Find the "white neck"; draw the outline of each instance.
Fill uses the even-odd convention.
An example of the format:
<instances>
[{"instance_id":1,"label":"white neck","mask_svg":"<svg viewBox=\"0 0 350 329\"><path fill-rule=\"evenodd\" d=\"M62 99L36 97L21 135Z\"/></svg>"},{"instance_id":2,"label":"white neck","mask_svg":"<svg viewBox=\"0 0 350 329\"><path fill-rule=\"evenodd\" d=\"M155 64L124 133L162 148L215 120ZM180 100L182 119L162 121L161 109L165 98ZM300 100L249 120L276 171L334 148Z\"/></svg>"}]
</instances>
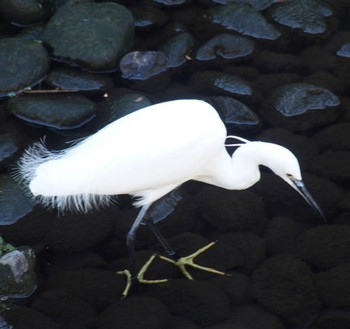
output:
<instances>
[{"instance_id":1,"label":"white neck","mask_svg":"<svg viewBox=\"0 0 350 329\"><path fill-rule=\"evenodd\" d=\"M260 177L259 165L264 163L262 158L260 152L255 152L252 150L256 148L255 142L251 142L240 146L233 154L231 158L224 148L222 153L211 165L209 175L201 176L195 179L201 181L230 190L238 190L247 189L259 181Z\"/></svg>"}]
</instances>

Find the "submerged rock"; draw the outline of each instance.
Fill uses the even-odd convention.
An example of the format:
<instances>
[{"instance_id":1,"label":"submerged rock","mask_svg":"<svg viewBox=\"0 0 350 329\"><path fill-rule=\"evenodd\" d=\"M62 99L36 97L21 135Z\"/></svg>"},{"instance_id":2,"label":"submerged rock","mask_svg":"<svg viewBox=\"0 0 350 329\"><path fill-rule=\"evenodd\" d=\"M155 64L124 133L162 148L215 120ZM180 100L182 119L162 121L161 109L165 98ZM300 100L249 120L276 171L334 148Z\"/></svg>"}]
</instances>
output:
<instances>
[{"instance_id":1,"label":"submerged rock","mask_svg":"<svg viewBox=\"0 0 350 329\"><path fill-rule=\"evenodd\" d=\"M266 309L285 318L292 320L297 323L303 322L304 318L310 316L315 313L320 306L320 303L317 298L313 274L307 264L300 260L292 256L278 255L267 260L257 269L253 275L253 293L257 301Z\"/></svg>"},{"instance_id":2,"label":"submerged rock","mask_svg":"<svg viewBox=\"0 0 350 329\"><path fill-rule=\"evenodd\" d=\"M137 6L129 8L133 15L135 22L135 27L140 30L147 30L163 26L165 24L166 24L169 18L166 12L154 7L148 6Z\"/></svg>"},{"instance_id":3,"label":"submerged rock","mask_svg":"<svg viewBox=\"0 0 350 329\"><path fill-rule=\"evenodd\" d=\"M0 163L2 164L12 158L13 155L18 151L19 145L18 136L11 133L3 133L5 134L0 134Z\"/></svg>"},{"instance_id":4,"label":"submerged rock","mask_svg":"<svg viewBox=\"0 0 350 329\"><path fill-rule=\"evenodd\" d=\"M153 296L158 298L162 301L172 314L185 317L203 326L207 326L211 324L225 320L228 317L230 309L230 303L228 298L223 291L213 284L208 282L199 281L193 280L181 279L179 280L174 280L161 285L156 285L151 293Z\"/></svg>"},{"instance_id":5,"label":"submerged rock","mask_svg":"<svg viewBox=\"0 0 350 329\"><path fill-rule=\"evenodd\" d=\"M15 223L22 218L32 210L35 204L33 200L26 195L16 182L7 175L0 175L0 225L10 225Z\"/></svg>"},{"instance_id":6,"label":"submerged rock","mask_svg":"<svg viewBox=\"0 0 350 329\"><path fill-rule=\"evenodd\" d=\"M321 34L326 32L328 28L325 18L333 15L332 9L325 4L317 0L289 0L287 1L281 1L281 3L271 7L268 12L274 21L293 29L299 29L308 34Z\"/></svg>"},{"instance_id":7,"label":"submerged rock","mask_svg":"<svg viewBox=\"0 0 350 329\"><path fill-rule=\"evenodd\" d=\"M213 7L207 10L204 15L205 19L212 23L220 26L230 31L235 31L241 34L259 39L276 40L281 34L274 26L269 23L259 11L247 4L240 3L233 4Z\"/></svg>"},{"instance_id":8,"label":"submerged rock","mask_svg":"<svg viewBox=\"0 0 350 329\"><path fill-rule=\"evenodd\" d=\"M102 312L97 322L97 329L112 329L117 322L119 327L126 328L135 329L139 327L142 322L142 328L147 329L162 329L171 327L171 322L172 324L170 313L166 306L160 301L154 298L150 297L135 296L121 301L116 301ZM139 313L135 316L135 309Z\"/></svg>"},{"instance_id":9,"label":"submerged rock","mask_svg":"<svg viewBox=\"0 0 350 329\"><path fill-rule=\"evenodd\" d=\"M350 263L350 227L347 225L334 225L330 226L326 225L327 226L321 226L310 229L302 233L297 240L297 247L299 255L310 265L319 270L326 270L338 266Z\"/></svg>"},{"instance_id":10,"label":"submerged rock","mask_svg":"<svg viewBox=\"0 0 350 329\"><path fill-rule=\"evenodd\" d=\"M49 58L47 52L40 42L36 42L22 39L10 38L0 39L0 96L8 96L13 93L14 94L37 84L44 79L49 66Z\"/></svg>"},{"instance_id":11,"label":"submerged rock","mask_svg":"<svg viewBox=\"0 0 350 329\"><path fill-rule=\"evenodd\" d=\"M232 126L241 130L247 130L256 129L261 126L261 122L259 118L249 107L235 99L231 97L221 96L215 97L209 97L208 102L213 105L220 115L222 119L227 125Z\"/></svg>"},{"instance_id":12,"label":"submerged rock","mask_svg":"<svg viewBox=\"0 0 350 329\"><path fill-rule=\"evenodd\" d=\"M241 3L244 4L248 4L260 11L265 9L269 7L273 4L280 1L278 0L200 0L198 1L206 5L216 5L220 4L222 5L237 4ZM284 0L279 0L281 1L283 1Z\"/></svg>"},{"instance_id":13,"label":"submerged rock","mask_svg":"<svg viewBox=\"0 0 350 329\"><path fill-rule=\"evenodd\" d=\"M173 37L167 41L160 47L160 51L164 53L167 58L167 68L177 68L181 66L186 63L189 59L190 54L194 45L195 40L192 34L185 32L177 35Z\"/></svg>"},{"instance_id":14,"label":"submerged rock","mask_svg":"<svg viewBox=\"0 0 350 329\"><path fill-rule=\"evenodd\" d=\"M14 25L22 26L26 26L39 23L46 17L47 11L41 1L35 0L4 0L0 2L0 11L7 22L8 21Z\"/></svg>"},{"instance_id":15,"label":"submerged rock","mask_svg":"<svg viewBox=\"0 0 350 329\"><path fill-rule=\"evenodd\" d=\"M343 57L350 58L350 43L345 43L347 44L342 45L340 49L338 50L336 54L339 56Z\"/></svg>"},{"instance_id":16,"label":"submerged rock","mask_svg":"<svg viewBox=\"0 0 350 329\"><path fill-rule=\"evenodd\" d=\"M103 101L98 104L99 109L97 118L98 124L101 127L120 118L137 110L152 105L151 101L143 95L138 93L127 93L119 95L112 95Z\"/></svg>"},{"instance_id":17,"label":"submerged rock","mask_svg":"<svg viewBox=\"0 0 350 329\"><path fill-rule=\"evenodd\" d=\"M339 98L329 90L318 86L306 83L292 83L280 87L276 89L263 107L261 114L265 120L274 126L283 127L292 131L307 131L330 123L338 116L339 112L336 107L340 104Z\"/></svg>"},{"instance_id":18,"label":"submerged rock","mask_svg":"<svg viewBox=\"0 0 350 329\"><path fill-rule=\"evenodd\" d=\"M167 71L168 67L168 60L166 55L160 51L134 51L126 54L120 61L120 70L122 74L122 77L128 85L136 89L149 91L160 90L166 87L169 82L169 76Z\"/></svg>"},{"instance_id":19,"label":"submerged rock","mask_svg":"<svg viewBox=\"0 0 350 329\"><path fill-rule=\"evenodd\" d=\"M3 255L0 259L0 297L3 301L9 298L25 298L31 295L36 290L36 276L34 271L35 261L35 253L30 247L19 247Z\"/></svg>"},{"instance_id":20,"label":"submerged rock","mask_svg":"<svg viewBox=\"0 0 350 329\"><path fill-rule=\"evenodd\" d=\"M124 6L111 2L97 3L83 2L74 4L68 3L59 8L47 24L42 35L42 39L52 48L53 55L56 60L66 62L73 65L77 65L91 70L98 71L112 70L117 68L118 61L122 55L132 47L133 43L134 24L132 15Z\"/></svg>"},{"instance_id":21,"label":"submerged rock","mask_svg":"<svg viewBox=\"0 0 350 329\"><path fill-rule=\"evenodd\" d=\"M94 103L84 96L78 95L53 95L46 94L42 95L26 95L22 97L16 97L8 100L6 105L8 110L17 117L25 121L43 126L59 129L71 129L79 127L91 120L95 115L96 107Z\"/></svg>"},{"instance_id":22,"label":"submerged rock","mask_svg":"<svg viewBox=\"0 0 350 329\"><path fill-rule=\"evenodd\" d=\"M112 78L110 76L103 74L95 74L88 72L77 70L65 68L60 68L51 70L45 82L54 88L58 88L64 90L72 90L84 92L95 93L101 93L112 88L113 84Z\"/></svg>"},{"instance_id":23,"label":"submerged rock","mask_svg":"<svg viewBox=\"0 0 350 329\"><path fill-rule=\"evenodd\" d=\"M350 122L343 122L341 123L334 124L318 132L314 136L315 140L322 149L341 150L345 150L350 151L350 143L349 145L350 137Z\"/></svg>"},{"instance_id":24,"label":"submerged rock","mask_svg":"<svg viewBox=\"0 0 350 329\"><path fill-rule=\"evenodd\" d=\"M135 51L126 54L120 61L120 68L122 75L123 79L136 80L146 80L158 75L166 71L167 67L167 59L164 53L160 51Z\"/></svg>"},{"instance_id":25,"label":"submerged rock","mask_svg":"<svg viewBox=\"0 0 350 329\"><path fill-rule=\"evenodd\" d=\"M325 272L322 272L316 275L316 285L318 292L320 300L331 309L343 309L348 310L350 306L350 302L349 298L350 292L350 287L349 283L350 277L350 264L348 263L343 265L333 268Z\"/></svg>"},{"instance_id":26,"label":"submerged rock","mask_svg":"<svg viewBox=\"0 0 350 329\"><path fill-rule=\"evenodd\" d=\"M250 86L246 81L239 77L229 74L217 71L196 71L190 78L189 84L194 90L199 91L204 93L224 95L231 96L248 96L252 95L252 90Z\"/></svg>"},{"instance_id":27,"label":"submerged rock","mask_svg":"<svg viewBox=\"0 0 350 329\"><path fill-rule=\"evenodd\" d=\"M196 60L211 60L218 59L231 60L247 56L251 54L254 50L254 43L247 38L239 36L232 34L220 34L207 41L204 45L199 48L196 54Z\"/></svg>"},{"instance_id":28,"label":"submerged rock","mask_svg":"<svg viewBox=\"0 0 350 329\"><path fill-rule=\"evenodd\" d=\"M276 107L277 111L287 117L293 116L297 116L303 114L309 110L325 109L327 107L337 106L340 103L339 98L329 91L323 88L317 86L306 84L299 83L299 84L290 85L282 87L276 92L279 96L276 103ZM291 103L292 99L296 102Z\"/></svg>"}]
</instances>

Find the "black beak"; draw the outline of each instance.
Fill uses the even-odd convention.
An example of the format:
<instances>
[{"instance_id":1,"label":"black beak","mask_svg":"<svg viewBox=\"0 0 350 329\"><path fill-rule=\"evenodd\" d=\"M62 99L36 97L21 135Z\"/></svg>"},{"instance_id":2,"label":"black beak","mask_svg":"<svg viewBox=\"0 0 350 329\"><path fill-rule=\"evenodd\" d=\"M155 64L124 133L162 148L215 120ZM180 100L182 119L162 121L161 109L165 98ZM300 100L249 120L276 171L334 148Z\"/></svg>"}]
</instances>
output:
<instances>
[{"instance_id":1,"label":"black beak","mask_svg":"<svg viewBox=\"0 0 350 329\"><path fill-rule=\"evenodd\" d=\"M323 212L318 205L304 185L303 181L295 179L291 179L292 184L293 186L306 201L314 210L315 212L319 213L325 223L327 220Z\"/></svg>"}]
</instances>

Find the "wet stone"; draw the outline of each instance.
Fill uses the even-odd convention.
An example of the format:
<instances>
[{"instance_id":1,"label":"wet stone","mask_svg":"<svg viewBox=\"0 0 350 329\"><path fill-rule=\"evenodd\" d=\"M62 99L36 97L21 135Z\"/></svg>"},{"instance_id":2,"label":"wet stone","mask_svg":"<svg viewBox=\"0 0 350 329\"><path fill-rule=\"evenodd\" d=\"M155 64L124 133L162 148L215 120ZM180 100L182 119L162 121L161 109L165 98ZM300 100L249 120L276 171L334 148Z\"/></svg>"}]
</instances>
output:
<instances>
[{"instance_id":1,"label":"wet stone","mask_svg":"<svg viewBox=\"0 0 350 329\"><path fill-rule=\"evenodd\" d=\"M197 323L202 326L207 326L214 323L223 321L228 317L230 308L230 303L228 298L223 291L212 283L193 280L181 279L179 280L175 280L159 285L155 285L149 293L153 296L160 299L167 307L171 313L171 314L187 318Z\"/></svg>"},{"instance_id":2,"label":"wet stone","mask_svg":"<svg viewBox=\"0 0 350 329\"><path fill-rule=\"evenodd\" d=\"M50 229L46 236L47 242L53 252L62 253L77 253L89 249L105 239L112 233L115 222L115 217L113 217L111 209L107 208L106 210L100 212L98 218L95 216L87 216L84 214L74 214L68 213L63 217L58 220L53 221L50 226Z\"/></svg>"},{"instance_id":3,"label":"wet stone","mask_svg":"<svg viewBox=\"0 0 350 329\"><path fill-rule=\"evenodd\" d=\"M282 34L269 23L259 11L247 4L241 3L237 4L233 4L220 6L216 6L205 11L204 18L212 23L220 26L229 31L235 31L241 34L259 39L275 40Z\"/></svg>"},{"instance_id":4,"label":"wet stone","mask_svg":"<svg viewBox=\"0 0 350 329\"><path fill-rule=\"evenodd\" d=\"M271 7L268 12L272 19L281 24L290 28L302 30L304 33L313 35L325 33L327 30L327 23L325 18L333 15L332 9L325 4L317 0L295 0L291 1L284 1Z\"/></svg>"},{"instance_id":5,"label":"wet stone","mask_svg":"<svg viewBox=\"0 0 350 329\"><path fill-rule=\"evenodd\" d=\"M97 118L98 124L101 128L109 123L114 121L139 109L152 105L151 101L146 97L142 94L133 92L134 93L126 93L114 95L112 91L111 96L107 98L98 104L99 112L98 110Z\"/></svg>"},{"instance_id":6,"label":"wet stone","mask_svg":"<svg viewBox=\"0 0 350 329\"><path fill-rule=\"evenodd\" d=\"M120 298L125 287L126 281L125 277L116 274L116 272L97 269L87 268L88 269L72 270L68 270L53 274L53 275L46 279L46 285L48 289L61 290L77 297L85 301L96 310L99 311L103 310L117 299Z\"/></svg>"},{"instance_id":7,"label":"wet stone","mask_svg":"<svg viewBox=\"0 0 350 329\"><path fill-rule=\"evenodd\" d=\"M211 281L217 285L223 290L230 300L231 305L240 305L245 304L252 300L251 289L251 285L249 277L241 273L237 272L230 272L228 276L219 276L213 277Z\"/></svg>"},{"instance_id":8,"label":"wet stone","mask_svg":"<svg viewBox=\"0 0 350 329\"><path fill-rule=\"evenodd\" d=\"M3 165L7 163L7 161L11 160L13 155L15 155L19 148L19 141L18 136L11 133L3 133L5 134L0 134L0 164Z\"/></svg>"},{"instance_id":9,"label":"wet stone","mask_svg":"<svg viewBox=\"0 0 350 329\"><path fill-rule=\"evenodd\" d=\"M290 256L283 255L279 256L275 256L265 261L255 272L252 277L253 285L253 294L257 301L266 309L277 315L294 323L302 323L305 318L315 313L320 305L316 293L313 274L307 264L300 260Z\"/></svg>"},{"instance_id":10,"label":"wet stone","mask_svg":"<svg viewBox=\"0 0 350 329\"><path fill-rule=\"evenodd\" d=\"M97 323L97 329L115 329L117 323L119 328L139 329L141 324L143 329L165 329L171 327L170 314L166 306L161 301L151 297L134 296L121 301L116 301L103 311L99 317Z\"/></svg>"},{"instance_id":11,"label":"wet stone","mask_svg":"<svg viewBox=\"0 0 350 329\"><path fill-rule=\"evenodd\" d=\"M31 198L27 196L23 189L12 178L7 175L0 175L0 225L11 225L15 223L22 218L27 214L33 210L35 203Z\"/></svg>"},{"instance_id":12,"label":"wet stone","mask_svg":"<svg viewBox=\"0 0 350 329\"><path fill-rule=\"evenodd\" d=\"M207 5L216 5L220 4L221 5L225 5L241 3L248 4L260 11L265 9L276 3L276 0L200 0L199 2L203 3Z\"/></svg>"},{"instance_id":13,"label":"wet stone","mask_svg":"<svg viewBox=\"0 0 350 329\"><path fill-rule=\"evenodd\" d=\"M300 115L304 113L309 110L323 109L327 107L333 107L339 105L339 98L335 95L329 91L317 86L306 84L299 83L299 84L290 85L281 87L278 91L279 96L276 101L276 107L277 111L287 117ZM306 96L306 103L288 105L287 100L291 100L296 99L296 101L300 99L304 100ZM300 105L299 107L296 105Z\"/></svg>"},{"instance_id":14,"label":"wet stone","mask_svg":"<svg viewBox=\"0 0 350 329\"><path fill-rule=\"evenodd\" d=\"M53 95L27 95L20 97L15 97L8 100L6 105L10 113L27 122L57 129L71 129L79 127L91 120L95 115L96 107L94 103L85 97L80 95Z\"/></svg>"},{"instance_id":15,"label":"wet stone","mask_svg":"<svg viewBox=\"0 0 350 329\"><path fill-rule=\"evenodd\" d=\"M304 80L305 83L307 83L325 88L332 92L336 95L340 95L344 93L345 86L338 77L333 74L326 72L316 72L312 74L307 76Z\"/></svg>"},{"instance_id":16,"label":"wet stone","mask_svg":"<svg viewBox=\"0 0 350 329\"><path fill-rule=\"evenodd\" d=\"M239 36L232 34L220 34L207 41L206 43L197 50L196 56L196 60L203 61L207 61L219 59L227 60L231 60L240 58L245 57L251 54L254 50L254 43L247 38Z\"/></svg>"},{"instance_id":17,"label":"wet stone","mask_svg":"<svg viewBox=\"0 0 350 329\"><path fill-rule=\"evenodd\" d=\"M172 327L170 328L175 329L200 329L200 326L196 324L192 321L181 317L173 316L171 318Z\"/></svg>"},{"instance_id":18,"label":"wet stone","mask_svg":"<svg viewBox=\"0 0 350 329\"><path fill-rule=\"evenodd\" d=\"M350 309L350 302L349 298L350 292L350 287L349 283L350 277L350 264L348 263L343 265L335 267L325 272L318 273L316 276L316 285L318 294L321 301L327 306L332 309Z\"/></svg>"},{"instance_id":19,"label":"wet stone","mask_svg":"<svg viewBox=\"0 0 350 329\"><path fill-rule=\"evenodd\" d=\"M40 1L36 0L4 0L0 2L0 11L5 20L10 22L12 24L20 26L26 26L38 23L42 21L46 16L47 12L45 7Z\"/></svg>"},{"instance_id":20,"label":"wet stone","mask_svg":"<svg viewBox=\"0 0 350 329\"><path fill-rule=\"evenodd\" d=\"M243 273L247 274L251 274L256 268L260 264L264 261L266 253L266 244L264 239L255 234L247 232L239 232L235 233L226 233L220 237L220 241L234 247L235 249L240 251L244 259L243 264L239 266L239 270Z\"/></svg>"},{"instance_id":21,"label":"wet stone","mask_svg":"<svg viewBox=\"0 0 350 329\"><path fill-rule=\"evenodd\" d=\"M122 73L122 78L130 80L146 80L165 72L167 69L167 58L163 52L159 51L136 51L125 54L120 62L120 69Z\"/></svg>"},{"instance_id":22,"label":"wet stone","mask_svg":"<svg viewBox=\"0 0 350 329\"><path fill-rule=\"evenodd\" d=\"M336 65L336 58L335 54L332 54L326 51L325 47L318 45L312 45L312 46L304 48L301 54L302 59L304 60L309 70L313 72L328 71L333 70Z\"/></svg>"},{"instance_id":23,"label":"wet stone","mask_svg":"<svg viewBox=\"0 0 350 329\"><path fill-rule=\"evenodd\" d=\"M339 98L329 90L315 85L304 83L295 83L282 86L276 89L263 106L263 110L261 114L266 121L274 126L282 127L292 131L307 131L330 123L336 119L339 113L337 107L340 103Z\"/></svg>"},{"instance_id":24,"label":"wet stone","mask_svg":"<svg viewBox=\"0 0 350 329\"><path fill-rule=\"evenodd\" d=\"M264 328L275 329L285 329L285 327L280 319L275 315L267 311L263 308L258 305L251 303L253 304L247 304L243 306L237 307L233 307L230 313L230 318L223 324L216 325L206 328L209 329L261 329L261 324L263 324Z\"/></svg>"},{"instance_id":25,"label":"wet stone","mask_svg":"<svg viewBox=\"0 0 350 329\"><path fill-rule=\"evenodd\" d=\"M350 123L337 123L325 128L314 135L315 142L317 142L321 149L344 150L350 151L350 143L349 145L350 137Z\"/></svg>"},{"instance_id":26,"label":"wet stone","mask_svg":"<svg viewBox=\"0 0 350 329\"><path fill-rule=\"evenodd\" d=\"M298 254L309 264L318 269L322 270L345 264L350 262L350 227L346 225L334 225L330 226L321 226L307 230L298 237L297 244Z\"/></svg>"},{"instance_id":27,"label":"wet stone","mask_svg":"<svg viewBox=\"0 0 350 329\"><path fill-rule=\"evenodd\" d=\"M261 122L259 118L249 107L235 99L231 97L224 96L208 97L207 101L217 110L221 117L224 122L230 127L244 131L250 130L256 130L260 128Z\"/></svg>"},{"instance_id":28,"label":"wet stone","mask_svg":"<svg viewBox=\"0 0 350 329\"><path fill-rule=\"evenodd\" d=\"M32 328L41 329L59 329L59 326L55 324L55 322L49 317L31 308L22 306L17 306L6 311L3 315L7 322L11 325L11 329L17 328L22 329Z\"/></svg>"},{"instance_id":29,"label":"wet stone","mask_svg":"<svg viewBox=\"0 0 350 329\"><path fill-rule=\"evenodd\" d=\"M345 43L347 44L342 45L340 49L337 51L337 55L343 57L349 58L350 56L350 43Z\"/></svg>"},{"instance_id":30,"label":"wet stone","mask_svg":"<svg viewBox=\"0 0 350 329\"><path fill-rule=\"evenodd\" d=\"M37 286L36 276L34 271L35 261L35 255L34 250L28 247L19 247L2 255L0 259L0 299L6 302L7 298L16 299L25 298L29 296L36 290Z\"/></svg>"},{"instance_id":31,"label":"wet stone","mask_svg":"<svg viewBox=\"0 0 350 329\"><path fill-rule=\"evenodd\" d=\"M168 15L163 11L157 8L149 6L139 6L130 8L129 9L133 15L135 22L134 24L137 30L146 30L154 28L158 28L166 24L168 20Z\"/></svg>"},{"instance_id":32,"label":"wet stone","mask_svg":"<svg viewBox=\"0 0 350 329\"><path fill-rule=\"evenodd\" d=\"M160 47L160 51L161 51L166 55L167 59L167 68L178 68L183 65L187 62L190 54L194 45L194 38L192 34L185 32L177 35L173 37L166 42Z\"/></svg>"},{"instance_id":33,"label":"wet stone","mask_svg":"<svg viewBox=\"0 0 350 329\"><path fill-rule=\"evenodd\" d=\"M119 64L122 75L121 76L124 81L129 87L143 91L152 92L155 90L161 91L170 83L170 77L167 71L168 69L168 60L166 55L160 51L135 51L125 54Z\"/></svg>"},{"instance_id":34,"label":"wet stone","mask_svg":"<svg viewBox=\"0 0 350 329\"><path fill-rule=\"evenodd\" d=\"M82 92L94 93L102 93L112 88L113 84L113 80L110 76L102 74L94 74L89 72L65 68L60 68L58 69L52 69L49 74L45 81L48 85L55 89L68 90L74 90Z\"/></svg>"},{"instance_id":35,"label":"wet stone","mask_svg":"<svg viewBox=\"0 0 350 329\"><path fill-rule=\"evenodd\" d=\"M177 6L185 4L190 1L188 0L148 0L152 3L168 7Z\"/></svg>"},{"instance_id":36,"label":"wet stone","mask_svg":"<svg viewBox=\"0 0 350 329\"><path fill-rule=\"evenodd\" d=\"M230 191L228 194L225 190L209 186L205 186L196 196L196 201L198 202L200 214L208 223L217 229L222 232L233 231L246 231L248 230L255 233L261 233L265 227L267 219L264 207L264 205L259 197L250 191Z\"/></svg>"},{"instance_id":37,"label":"wet stone","mask_svg":"<svg viewBox=\"0 0 350 329\"><path fill-rule=\"evenodd\" d=\"M254 90L259 91L264 95L269 95L278 87L285 84L295 83L300 81L300 76L295 73L268 73L266 74L260 74L254 81Z\"/></svg>"},{"instance_id":38,"label":"wet stone","mask_svg":"<svg viewBox=\"0 0 350 329\"><path fill-rule=\"evenodd\" d=\"M3 329L13 329L13 328L1 315L0 317L0 328ZM1 303L0 305L1 307Z\"/></svg>"},{"instance_id":39,"label":"wet stone","mask_svg":"<svg viewBox=\"0 0 350 329\"><path fill-rule=\"evenodd\" d=\"M85 301L68 293L61 290L46 290L36 297L34 301L31 305L32 309L46 315L55 321L56 324L61 328L69 329L80 328L91 328L95 321L96 315L96 311Z\"/></svg>"},{"instance_id":40,"label":"wet stone","mask_svg":"<svg viewBox=\"0 0 350 329\"><path fill-rule=\"evenodd\" d=\"M266 51L261 51L256 53L253 60L254 65L261 69L265 70L269 72L279 72L277 73L286 72L294 72L292 73L301 72L306 68L305 64L302 59L297 56L290 54L278 53L270 51L264 50Z\"/></svg>"},{"instance_id":41,"label":"wet stone","mask_svg":"<svg viewBox=\"0 0 350 329\"><path fill-rule=\"evenodd\" d=\"M350 151L343 151L341 150L337 151L333 151L329 150L320 155L315 163L312 165L311 170L318 175L324 177L328 177L330 180L339 184L350 183L350 174L349 170L350 164Z\"/></svg>"},{"instance_id":42,"label":"wet stone","mask_svg":"<svg viewBox=\"0 0 350 329\"><path fill-rule=\"evenodd\" d=\"M249 84L243 79L239 77L229 74L217 71L198 71L193 74L190 78L189 84L191 88L207 95L213 95L220 94L218 95L237 96L250 96L253 92Z\"/></svg>"},{"instance_id":43,"label":"wet stone","mask_svg":"<svg viewBox=\"0 0 350 329\"><path fill-rule=\"evenodd\" d=\"M288 217L275 217L269 221L268 226L264 234L266 242L267 253L270 255L287 254L296 254L296 238L300 231L295 221Z\"/></svg>"},{"instance_id":44,"label":"wet stone","mask_svg":"<svg viewBox=\"0 0 350 329\"><path fill-rule=\"evenodd\" d=\"M103 71L116 69L121 56L132 47L133 41L133 30L134 24L132 15L125 7L115 3L91 3L89 2L72 4L68 3L60 7L47 23L41 38L52 48L53 55L56 60L79 66L96 71Z\"/></svg>"},{"instance_id":45,"label":"wet stone","mask_svg":"<svg viewBox=\"0 0 350 329\"><path fill-rule=\"evenodd\" d=\"M350 311L346 310L333 310L326 309L315 319L315 323L319 329L346 329L350 327Z\"/></svg>"},{"instance_id":46,"label":"wet stone","mask_svg":"<svg viewBox=\"0 0 350 329\"><path fill-rule=\"evenodd\" d=\"M32 87L40 82L44 78L49 66L49 58L47 53L41 43L27 40L12 38L5 38L0 40L0 97L5 96L22 91L24 89Z\"/></svg>"}]
</instances>

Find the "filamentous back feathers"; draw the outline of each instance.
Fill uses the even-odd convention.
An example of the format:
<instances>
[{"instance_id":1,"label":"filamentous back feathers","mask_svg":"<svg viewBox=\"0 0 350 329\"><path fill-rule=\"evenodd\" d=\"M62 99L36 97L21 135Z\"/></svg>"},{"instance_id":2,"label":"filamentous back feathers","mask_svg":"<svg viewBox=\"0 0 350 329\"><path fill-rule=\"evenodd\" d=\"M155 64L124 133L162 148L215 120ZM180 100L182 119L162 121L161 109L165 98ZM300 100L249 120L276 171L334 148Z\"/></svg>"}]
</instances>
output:
<instances>
[{"instance_id":1,"label":"filamentous back feathers","mask_svg":"<svg viewBox=\"0 0 350 329\"><path fill-rule=\"evenodd\" d=\"M26 149L23 155L18 162L18 167L14 174L16 180L20 181L25 187L27 194L38 202L49 208L56 208L61 213L67 210L86 213L92 209L97 209L109 205L113 200L113 196L108 195L90 194L79 193L70 195L57 195L47 196L34 194L29 188L30 184L36 176L38 168L42 165L51 161L58 160L65 156L68 150L79 145L80 142L65 150L57 151L52 151L48 150L45 144L45 139L42 139ZM61 179L66 180L62 176Z\"/></svg>"}]
</instances>

